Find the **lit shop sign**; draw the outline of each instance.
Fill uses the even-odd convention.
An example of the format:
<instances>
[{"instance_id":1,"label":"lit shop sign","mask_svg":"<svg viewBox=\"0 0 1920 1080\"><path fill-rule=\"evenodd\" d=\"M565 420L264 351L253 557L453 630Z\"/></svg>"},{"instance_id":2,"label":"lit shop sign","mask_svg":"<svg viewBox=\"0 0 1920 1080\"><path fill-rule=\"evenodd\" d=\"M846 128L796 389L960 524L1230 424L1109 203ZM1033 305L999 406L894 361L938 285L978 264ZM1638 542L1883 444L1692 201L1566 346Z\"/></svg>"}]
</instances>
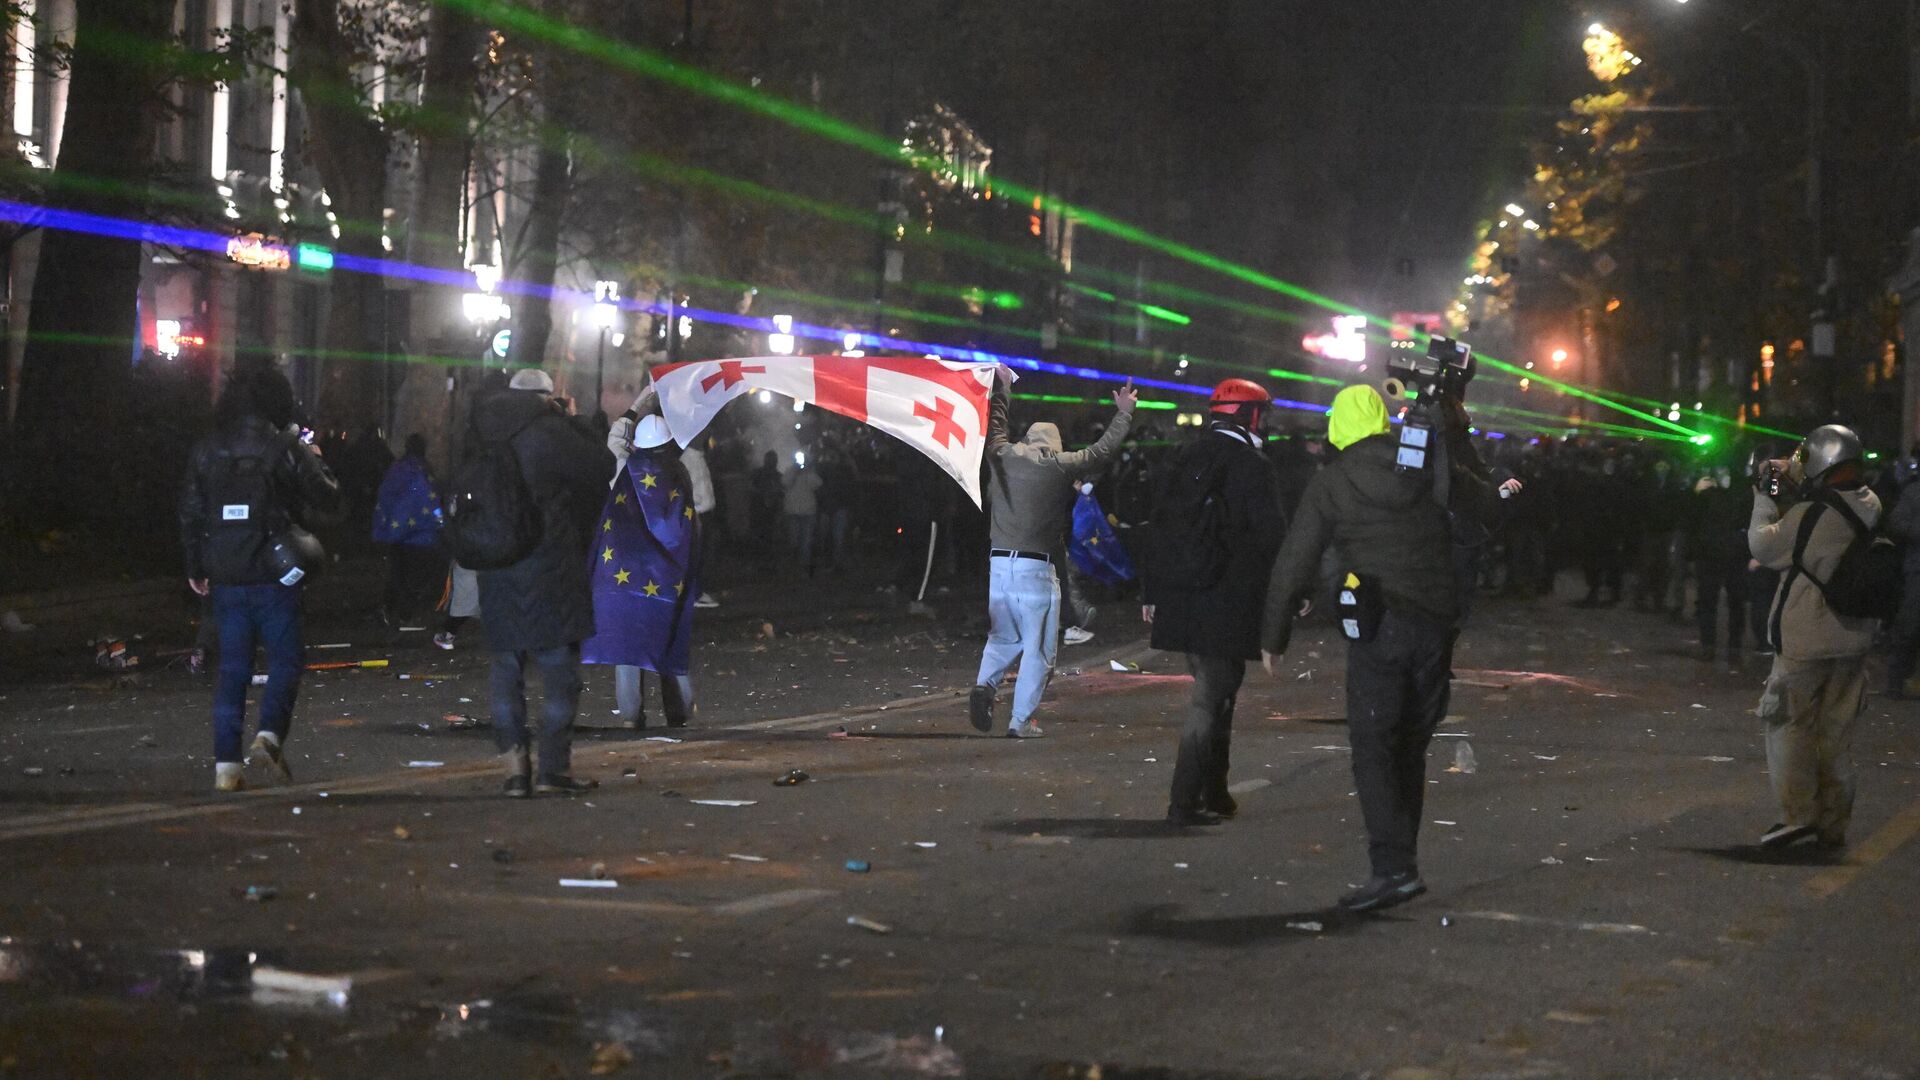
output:
<instances>
[{"instance_id":1,"label":"lit shop sign","mask_svg":"<svg viewBox=\"0 0 1920 1080\"><path fill-rule=\"evenodd\" d=\"M293 255L287 247L269 242L266 238L258 234L248 234L228 239L226 250L227 257L232 261L243 266L283 272L293 266Z\"/></svg>"}]
</instances>

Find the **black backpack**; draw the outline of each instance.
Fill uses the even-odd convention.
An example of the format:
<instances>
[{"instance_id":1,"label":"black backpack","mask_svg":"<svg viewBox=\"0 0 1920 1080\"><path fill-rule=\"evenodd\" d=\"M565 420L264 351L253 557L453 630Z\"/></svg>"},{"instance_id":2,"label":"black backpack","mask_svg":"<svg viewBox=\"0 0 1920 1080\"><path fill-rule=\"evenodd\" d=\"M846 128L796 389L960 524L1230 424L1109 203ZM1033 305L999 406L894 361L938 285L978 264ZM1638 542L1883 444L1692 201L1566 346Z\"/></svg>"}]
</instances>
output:
<instances>
[{"instance_id":1,"label":"black backpack","mask_svg":"<svg viewBox=\"0 0 1920 1080\"><path fill-rule=\"evenodd\" d=\"M1222 483L1226 467L1222 460L1203 466L1188 460L1175 460L1175 472L1163 488L1160 504L1149 528L1144 553L1147 571L1158 585L1184 591L1204 591L1217 583L1225 572L1228 556Z\"/></svg>"},{"instance_id":2,"label":"black backpack","mask_svg":"<svg viewBox=\"0 0 1920 1080\"><path fill-rule=\"evenodd\" d=\"M531 419L504 439L486 443L454 472L444 536L451 556L462 566L475 571L498 570L513 566L532 553L542 537L541 512L525 479L513 441L531 423Z\"/></svg>"},{"instance_id":3,"label":"black backpack","mask_svg":"<svg viewBox=\"0 0 1920 1080\"><path fill-rule=\"evenodd\" d=\"M1869 528L1838 493L1822 490L1804 516L1796 538L1792 571L1805 576L1819 589L1834 612L1842 616L1856 618L1892 619L1899 608L1904 580L1903 555L1898 544L1878 528ZM1820 509L1832 508L1844 517L1855 533L1827 582L1822 582L1806 570L1802 561L1818 519Z\"/></svg>"},{"instance_id":4,"label":"black backpack","mask_svg":"<svg viewBox=\"0 0 1920 1080\"><path fill-rule=\"evenodd\" d=\"M212 581L224 583L246 581L261 577L269 567L268 551L275 537L285 532L290 523L283 493L278 490L274 474L276 459L287 451L291 438L272 440L264 451L244 452L225 446L217 447L204 480L207 509L206 540L203 556L204 569Z\"/></svg>"}]
</instances>

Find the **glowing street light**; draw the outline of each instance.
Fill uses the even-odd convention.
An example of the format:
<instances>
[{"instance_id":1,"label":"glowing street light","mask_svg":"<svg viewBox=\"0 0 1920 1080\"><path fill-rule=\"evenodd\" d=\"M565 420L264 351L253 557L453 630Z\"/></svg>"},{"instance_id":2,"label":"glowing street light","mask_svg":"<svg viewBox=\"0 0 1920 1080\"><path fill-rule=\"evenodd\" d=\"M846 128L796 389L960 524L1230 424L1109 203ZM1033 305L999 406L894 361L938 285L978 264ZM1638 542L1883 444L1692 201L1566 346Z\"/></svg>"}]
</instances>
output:
<instances>
[{"instance_id":1,"label":"glowing street light","mask_svg":"<svg viewBox=\"0 0 1920 1080\"><path fill-rule=\"evenodd\" d=\"M1569 357L1569 351L1563 348L1557 348L1552 351L1550 358L1555 365L1563 364Z\"/></svg>"},{"instance_id":2,"label":"glowing street light","mask_svg":"<svg viewBox=\"0 0 1920 1080\"><path fill-rule=\"evenodd\" d=\"M1517 203L1509 203L1504 208L1507 214L1514 217L1525 217L1525 211Z\"/></svg>"},{"instance_id":3,"label":"glowing street light","mask_svg":"<svg viewBox=\"0 0 1920 1080\"><path fill-rule=\"evenodd\" d=\"M776 355L791 355L797 350L797 341L792 333L793 317L787 314L776 314L771 319L776 330L768 335L768 344L769 352Z\"/></svg>"}]
</instances>

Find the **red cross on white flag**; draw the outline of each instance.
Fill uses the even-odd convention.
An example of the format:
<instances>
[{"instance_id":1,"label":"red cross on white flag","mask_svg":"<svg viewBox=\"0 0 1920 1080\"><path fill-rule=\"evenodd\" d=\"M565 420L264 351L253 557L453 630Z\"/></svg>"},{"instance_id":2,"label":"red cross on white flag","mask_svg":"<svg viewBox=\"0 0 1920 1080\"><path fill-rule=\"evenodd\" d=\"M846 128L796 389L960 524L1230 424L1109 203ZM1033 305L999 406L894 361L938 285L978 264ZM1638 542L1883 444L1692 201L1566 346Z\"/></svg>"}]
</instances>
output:
<instances>
[{"instance_id":1,"label":"red cross on white flag","mask_svg":"<svg viewBox=\"0 0 1920 1080\"><path fill-rule=\"evenodd\" d=\"M666 423L681 446L690 445L725 405L744 394L765 390L853 418L901 439L937 463L960 484L977 505L981 502L979 479L995 364L988 362L963 362L911 357L823 356L776 356L690 362L653 368L653 377Z\"/></svg>"}]
</instances>

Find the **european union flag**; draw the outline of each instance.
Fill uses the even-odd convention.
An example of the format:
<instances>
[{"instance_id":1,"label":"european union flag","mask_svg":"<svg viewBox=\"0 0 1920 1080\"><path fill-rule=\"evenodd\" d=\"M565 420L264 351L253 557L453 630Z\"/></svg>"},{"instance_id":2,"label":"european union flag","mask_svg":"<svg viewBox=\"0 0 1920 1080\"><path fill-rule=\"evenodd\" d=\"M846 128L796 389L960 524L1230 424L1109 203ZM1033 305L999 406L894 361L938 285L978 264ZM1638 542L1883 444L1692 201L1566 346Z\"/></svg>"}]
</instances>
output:
<instances>
[{"instance_id":1,"label":"european union flag","mask_svg":"<svg viewBox=\"0 0 1920 1080\"><path fill-rule=\"evenodd\" d=\"M1118 539L1099 504L1090 491L1083 489L1077 497L1072 516L1072 536L1068 546L1068 554L1075 568L1084 574L1109 585L1116 585L1134 579L1135 573L1130 557Z\"/></svg>"},{"instance_id":2,"label":"european union flag","mask_svg":"<svg viewBox=\"0 0 1920 1080\"><path fill-rule=\"evenodd\" d=\"M613 483L602 513L591 557L595 635L581 647L585 663L635 666L665 675L683 675L689 672L693 602L700 593L695 580L698 531L685 469L672 456L637 448Z\"/></svg>"},{"instance_id":3,"label":"european union flag","mask_svg":"<svg viewBox=\"0 0 1920 1080\"><path fill-rule=\"evenodd\" d=\"M383 478L376 502L372 524L372 538L375 543L414 546L431 546L438 542L443 522L442 502L423 459L409 455L394 462Z\"/></svg>"}]
</instances>

